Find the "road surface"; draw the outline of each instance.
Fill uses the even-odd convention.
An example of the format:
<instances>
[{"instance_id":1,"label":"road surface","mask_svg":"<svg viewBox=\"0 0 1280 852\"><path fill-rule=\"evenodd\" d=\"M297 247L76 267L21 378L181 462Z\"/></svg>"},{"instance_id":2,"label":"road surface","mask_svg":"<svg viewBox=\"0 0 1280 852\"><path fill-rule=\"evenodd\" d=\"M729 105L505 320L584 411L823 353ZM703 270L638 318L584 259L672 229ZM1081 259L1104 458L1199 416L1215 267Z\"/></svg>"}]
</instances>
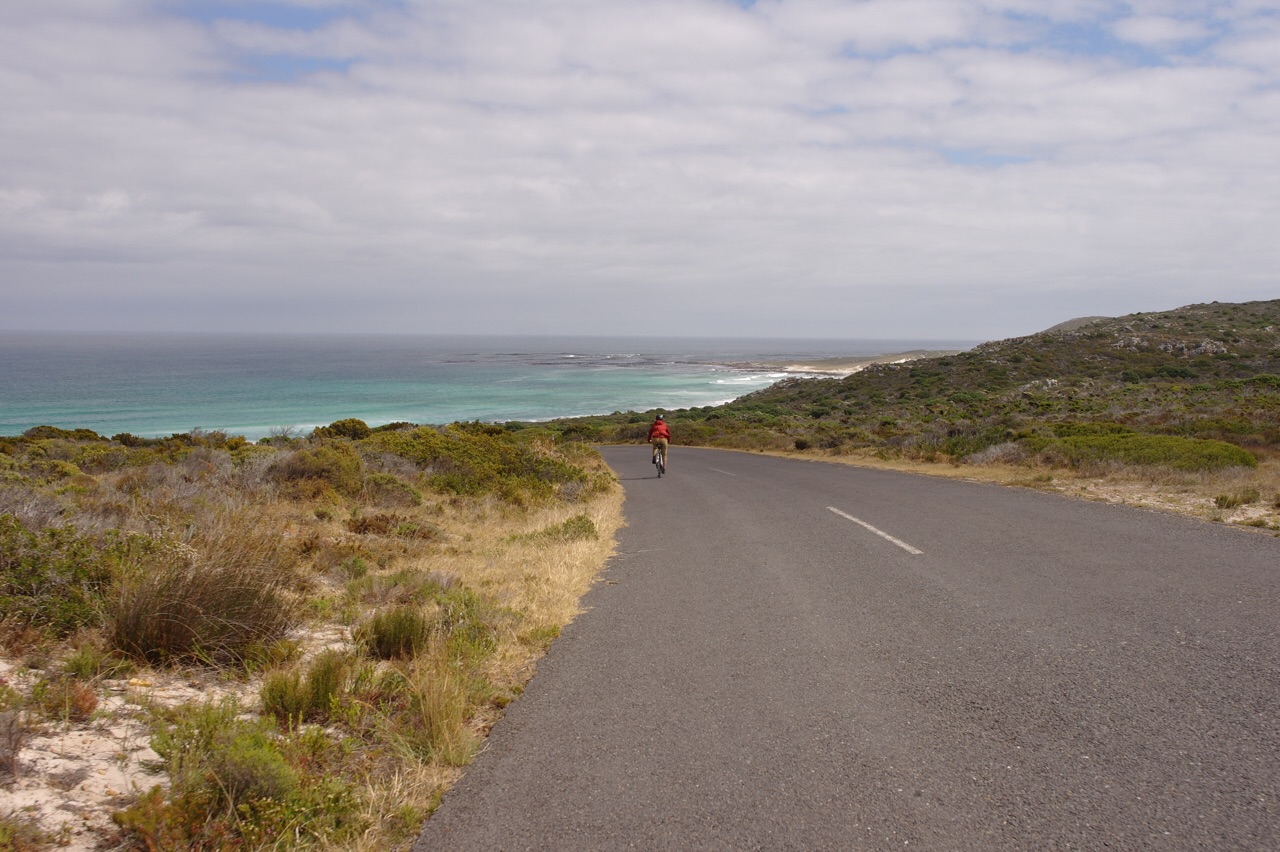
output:
<instances>
[{"instance_id":1,"label":"road surface","mask_svg":"<svg viewBox=\"0 0 1280 852\"><path fill-rule=\"evenodd\" d=\"M672 447L669 475L657 480L643 445L603 451L625 486L627 527L620 532L618 552L584 602L588 610L565 630L465 776L427 825L414 851L451 849L1258 849L1280 849L1280 539L1198 521L1016 489L746 454Z\"/></svg>"}]
</instances>

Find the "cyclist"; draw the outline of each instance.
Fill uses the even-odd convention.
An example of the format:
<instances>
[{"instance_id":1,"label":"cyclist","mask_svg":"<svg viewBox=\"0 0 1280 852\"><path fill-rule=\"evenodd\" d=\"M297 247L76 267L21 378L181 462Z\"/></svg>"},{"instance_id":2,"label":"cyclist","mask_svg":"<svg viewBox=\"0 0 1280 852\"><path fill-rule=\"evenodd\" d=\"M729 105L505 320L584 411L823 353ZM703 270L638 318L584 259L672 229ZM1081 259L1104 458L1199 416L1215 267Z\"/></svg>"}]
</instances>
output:
<instances>
[{"instance_id":1,"label":"cyclist","mask_svg":"<svg viewBox=\"0 0 1280 852\"><path fill-rule=\"evenodd\" d=\"M648 441L653 447L653 457L656 462L661 453L661 467L665 471L667 459L667 451L671 435L670 430L662 414L659 414L649 428L648 433Z\"/></svg>"}]
</instances>

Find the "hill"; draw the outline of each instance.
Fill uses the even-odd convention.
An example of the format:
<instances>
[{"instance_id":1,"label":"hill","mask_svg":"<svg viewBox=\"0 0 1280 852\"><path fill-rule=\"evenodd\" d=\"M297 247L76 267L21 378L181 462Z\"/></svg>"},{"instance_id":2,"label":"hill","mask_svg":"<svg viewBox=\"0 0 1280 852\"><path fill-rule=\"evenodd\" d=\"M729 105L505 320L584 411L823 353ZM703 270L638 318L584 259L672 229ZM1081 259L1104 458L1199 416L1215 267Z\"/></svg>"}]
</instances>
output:
<instances>
[{"instance_id":1,"label":"hill","mask_svg":"<svg viewBox=\"0 0 1280 852\"><path fill-rule=\"evenodd\" d=\"M975 464L993 461L1080 465L1106 460L1189 469L1256 464L1259 456L1280 448L1280 300L1236 304L1218 303L1191 305L1170 311L1066 323L1037 334L982 344L967 352L897 364L878 364L842 379L789 379L720 407L687 409L668 413L680 443L835 454L869 450L884 455ZM554 426L567 436L599 441L642 440L649 412L561 421Z\"/></svg>"},{"instance_id":2,"label":"hill","mask_svg":"<svg viewBox=\"0 0 1280 852\"><path fill-rule=\"evenodd\" d=\"M1106 321L1112 319L1111 317L1096 316L1071 319L1055 325L1045 331L1051 332L1054 331L1071 331L1096 322Z\"/></svg>"}]
</instances>

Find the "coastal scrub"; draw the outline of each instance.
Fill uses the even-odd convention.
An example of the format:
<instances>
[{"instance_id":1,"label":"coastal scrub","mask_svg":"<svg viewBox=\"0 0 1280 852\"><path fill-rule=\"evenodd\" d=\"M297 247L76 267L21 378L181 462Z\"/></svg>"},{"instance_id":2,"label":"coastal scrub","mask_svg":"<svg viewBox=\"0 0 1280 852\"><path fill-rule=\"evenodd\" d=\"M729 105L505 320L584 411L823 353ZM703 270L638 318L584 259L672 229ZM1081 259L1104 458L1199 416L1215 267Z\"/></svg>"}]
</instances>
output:
<instances>
[{"instance_id":1,"label":"coastal scrub","mask_svg":"<svg viewBox=\"0 0 1280 852\"><path fill-rule=\"evenodd\" d=\"M45 427L0 441L0 625L11 686L0 714L15 784L35 788L32 724L90 736L93 717L125 708L164 770L101 805L97 839L129 848L285 849L307 847L382 850L406 844L507 703L520 693L538 656L571 618L620 525L620 490L596 452L577 444L558 443L547 431L471 424L371 429L350 418L303 437L282 435L254 445L217 432L148 439ZM45 849L71 825L55 803L65 792L50 781L47 809L36 809L31 823L10 820L3 828ZM144 699L164 683L180 700Z\"/></svg>"}]
</instances>

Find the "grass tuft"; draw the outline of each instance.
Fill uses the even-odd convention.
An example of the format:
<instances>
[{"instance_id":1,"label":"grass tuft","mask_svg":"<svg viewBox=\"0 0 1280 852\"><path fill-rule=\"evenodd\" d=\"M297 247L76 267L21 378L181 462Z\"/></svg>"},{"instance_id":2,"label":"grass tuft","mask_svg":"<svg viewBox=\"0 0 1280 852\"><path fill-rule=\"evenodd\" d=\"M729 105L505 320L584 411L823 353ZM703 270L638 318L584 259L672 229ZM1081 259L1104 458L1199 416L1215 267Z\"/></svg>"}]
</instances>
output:
<instances>
[{"instance_id":1,"label":"grass tuft","mask_svg":"<svg viewBox=\"0 0 1280 852\"><path fill-rule=\"evenodd\" d=\"M294 627L297 615L286 591L294 584L293 561L275 538L247 531L240 534L229 534L207 543L205 553L194 552L120 580L109 603L108 636L113 647L123 654L150 663L192 662L212 664L251 662L260 651L277 643Z\"/></svg>"},{"instance_id":2,"label":"grass tuft","mask_svg":"<svg viewBox=\"0 0 1280 852\"><path fill-rule=\"evenodd\" d=\"M428 645L435 630L435 620L425 613L420 606L406 605L377 612L367 621L356 629L354 636L357 643L368 656L385 660L411 658Z\"/></svg>"},{"instance_id":3,"label":"grass tuft","mask_svg":"<svg viewBox=\"0 0 1280 852\"><path fill-rule=\"evenodd\" d=\"M1220 509L1230 509L1237 508L1243 505L1253 504L1259 502L1261 498L1260 493L1257 489L1247 489L1247 490L1231 494L1223 494L1217 495L1214 499L1214 504Z\"/></svg>"}]
</instances>

